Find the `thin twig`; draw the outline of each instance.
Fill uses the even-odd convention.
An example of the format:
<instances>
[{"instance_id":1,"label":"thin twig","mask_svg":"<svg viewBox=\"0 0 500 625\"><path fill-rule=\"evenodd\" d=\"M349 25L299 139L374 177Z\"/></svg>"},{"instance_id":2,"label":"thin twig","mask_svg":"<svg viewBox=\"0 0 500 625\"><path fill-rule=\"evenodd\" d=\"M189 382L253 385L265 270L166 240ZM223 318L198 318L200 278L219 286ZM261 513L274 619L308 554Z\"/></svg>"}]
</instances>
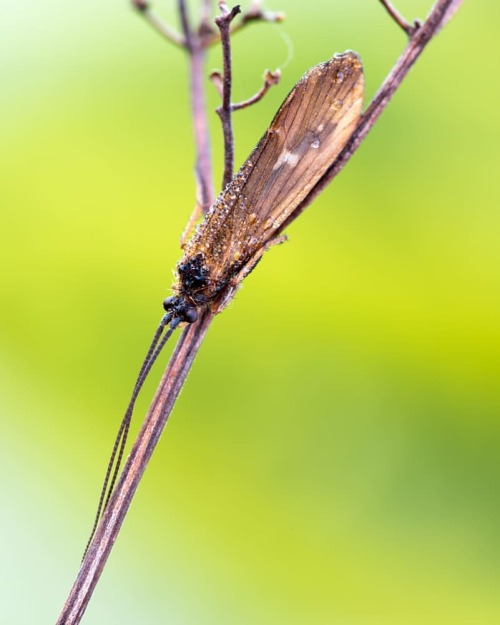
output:
<instances>
[{"instance_id":1,"label":"thin twig","mask_svg":"<svg viewBox=\"0 0 500 625\"><path fill-rule=\"evenodd\" d=\"M283 224L279 231L281 232L305 210L343 168L353 155L371 129L401 83L430 40L436 35L458 9L463 0L437 0L424 23L414 32L405 49L361 118L357 126L343 150L303 201Z\"/></svg>"},{"instance_id":2,"label":"thin twig","mask_svg":"<svg viewBox=\"0 0 500 625\"><path fill-rule=\"evenodd\" d=\"M225 2L220 2L221 15L216 17L215 21L220 31L223 59L222 103L216 110L221 120L223 129L224 145L224 168L222 188L226 187L233 177L234 161L234 143L232 123L231 95L232 79L231 45L230 38L230 25L232 21L241 10L239 4L229 10Z\"/></svg>"},{"instance_id":3,"label":"thin twig","mask_svg":"<svg viewBox=\"0 0 500 625\"><path fill-rule=\"evenodd\" d=\"M154 29L165 38L175 45L182 47L186 47L186 41L178 32L173 29L152 11L148 3L143 0L132 0L132 4L137 10Z\"/></svg>"},{"instance_id":4,"label":"thin twig","mask_svg":"<svg viewBox=\"0 0 500 625\"><path fill-rule=\"evenodd\" d=\"M132 450L84 560L77 578L58 621L58 625L78 625L96 585L125 516L140 479L171 411L184 381L213 318L212 311L204 311L199 320L185 329L173 354ZM364 115L345 148L324 176L285 224L283 228L300 214L343 167L359 146L427 44L439 31L461 4L463 0L437 0L426 21L412 36L410 41ZM228 294L221 293L221 299Z\"/></svg>"},{"instance_id":5,"label":"thin twig","mask_svg":"<svg viewBox=\"0 0 500 625\"><path fill-rule=\"evenodd\" d=\"M200 23L202 26L206 23L210 21L213 2L213 0L201 0L200 7Z\"/></svg>"},{"instance_id":6,"label":"thin twig","mask_svg":"<svg viewBox=\"0 0 500 625\"><path fill-rule=\"evenodd\" d=\"M196 188L197 205L201 206L203 214L207 213L214 199L212 179L212 169L210 153L210 140L208 128L207 111L205 104L204 81L204 66L206 45L202 42L207 36L214 32L208 24L210 5L209 0L203 2L198 32L194 32L190 27L185 0L178 0L178 8L183 35L178 33L151 11L149 4L144 0L132 0L132 4L151 26L165 38L175 44L186 49L189 58L190 68L189 74L191 82L190 87L193 124L196 156L195 158Z\"/></svg>"},{"instance_id":7,"label":"thin twig","mask_svg":"<svg viewBox=\"0 0 500 625\"><path fill-rule=\"evenodd\" d=\"M192 51L193 41L193 36L191 28L189 22L185 0L178 0L178 8L181 25L184 35L187 47L190 52Z\"/></svg>"},{"instance_id":8,"label":"thin twig","mask_svg":"<svg viewBox=\"0 0 500 625\"><path fill-rule=\"evenodd\" d=\"M220 97L221 97L222 100L223 94L223 80L224 82L223 76L221 72L217 70L214 70L210 73L209 78L216 88Z\"/></svg>"},{"instance_id":9,"label":"thin twig","mask_svg":"<svg viewBox=\"0 0 500 625\"><path fill-rule=\"evenodd\" d=\"M282 23L285 19L285 14L281 12L273 12L263 10L259 2L254 2L253 6L247 11L241 13L239 20L231 24L231 37L246 26L252 23L260 22L277 23ZM209 46L220 42L221 38L220 33L211 32L204 39L204 45Z\"/></svg>"},{"instance_id":10,"label":"thin twig","mask_svg":"<svg viewBox=\"0 0 500 625\"><path fill-rule=\"evenodd\" d=\"M186 327L174 351L134 445L85 557L71 593L58 620L56 625L76 625L81 619L109 555L138 485L156 445L163 431L171 411L207 331L213 319L213 314L209 311L205 311L197 322Z\"/></svg>"},{"instance_id":11,"label":"thin twig","mask_svg":"<svg viewBox=\"0 0 500 625\"><path fill-rule=\"evenodd\" d=\"M236 30L249 23L258 21L275 22L275 23L284 21L286 15L282 12L275 12L263 10L260 2L255 1L248 11L242 13L240 22L234 26Z\"/></svg>"},{"instance_id":12,"label":"thin twig","mask_svg":"<svg viewBox=\"0 0 500 625\"><path fill-rule=\"evenodd\" d=\"M204 69L206 49L197 33L193 32L189 24L185 0L178 0L178 6L190 64L190 86L192 114L196 152L195 170L197 185L197 202L205 215L209 210L214 198L209 129L208 131L207 108L205 103L204 80Z\"/></svg>"},{"instance_id":13,"label":"thin twig","mask_svg":"<svg viewBox=\"0 0 500 625\"><path fill-rule=\"evenodd\" d=\"M211 17L212 11L213 0L201 0L200 9L200 19L198 31L198 34L205 47L207 47L207 42L214 37L218 37L218 31L213 25L213 21Z\"/></svg>"},{"instance_id":14,"label":"thin twig","mask_svg":"<svg viewBox=\"0 0 500 625\"><path fill-rule=\"evenodd\" d=\"M281 73L279 69L273 72L267 69L264 75L264 83L260 90L255 94L246 100L236 103L231 103L230 107L232 112L248 107L260 101L272 86L279 84ZM210 74L210 79L216 88L222 99L223 95L224 81L222 74L216 70Z\"/></svg>"},{"instance_id":15,"label":"thin twig","mask_svg":"<svg viewBox=\"0 0 500 625\"><path fill-rule=\"evenodd\" d=\"M278 84L280 80L281 74L280 69L273 72L267 69L264 75L264 83L260 90L253 96L244 101L237 103L231 104L231 109L233 112L247 107L256 103L261 100L270 88Z\"/></svg>"},{"instance_id":16,"label":"thin twig","mask_svg":"<svg viewBox=\"0 0 500 625\"><path fill-rule=\"evenodd\" d=\"M381 3L385 8L394 21L399 25L408 36L411 36L421 25L420 21L416 20L411 25L397 10L389 0L380 0Z\"/></svg>"}]
</instances>

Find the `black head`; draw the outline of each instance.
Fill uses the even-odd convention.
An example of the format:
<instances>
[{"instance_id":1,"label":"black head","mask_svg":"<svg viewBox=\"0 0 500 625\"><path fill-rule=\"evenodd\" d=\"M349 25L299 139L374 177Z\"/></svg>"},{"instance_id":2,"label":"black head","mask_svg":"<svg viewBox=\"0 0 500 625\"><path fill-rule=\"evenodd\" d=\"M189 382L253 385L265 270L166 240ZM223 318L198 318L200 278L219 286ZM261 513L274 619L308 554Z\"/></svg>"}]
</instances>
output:
<instances>
[{"instance_id":1,"label":"black head","mask_svg":"<svg viewBox=\"0 0 500 625\"><path fill-rule=\"evenodd\" d=\"M196 321L198 317L198 308L185 298L178 296L173 296L165 299L163 303L164 310L170 315L171 322L176 322L176 326L180 322L192 323Z\"/></svg>"}]
</instances>

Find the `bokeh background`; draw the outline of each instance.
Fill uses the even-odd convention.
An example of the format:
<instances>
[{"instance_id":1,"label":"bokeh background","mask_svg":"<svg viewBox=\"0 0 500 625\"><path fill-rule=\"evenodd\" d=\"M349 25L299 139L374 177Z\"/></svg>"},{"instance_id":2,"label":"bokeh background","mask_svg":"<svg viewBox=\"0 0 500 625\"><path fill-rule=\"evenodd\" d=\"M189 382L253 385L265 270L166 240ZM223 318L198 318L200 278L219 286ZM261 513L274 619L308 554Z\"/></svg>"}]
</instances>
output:
<instances>
[{"instance_id":1,"label":"bokeh background","mask_svg":"<svg viewBox=\"0 0 500 625\"><path fill-rule=\"evenodd\" d=\"M500 361L499 129L498 42L499 2L469 1L426 51L359 152L325 194L289 230L290 243L270 251L229 308L214 323L144 479L83 622L92 624L165 623L180 625L492 625L500 622L499 385ZM1 512L0 621L11 625L54 622L73 581L90 527L108 454L140 362L158 320L179 252L178 239L194 203L193 154L184 56L154 33L124 0L75 2L23 0L0 5L1 123L0 164L1 308ZM283 81L262 103L235 116L238 164L261 135L287 91L308 67L350 47L363 56L370 98L406 41L375 0L282 0L267 6L287 12L284 25L253 25L234 38L235 100L257 91L265 68L283 67ZM144 391L134 423L135 433L166 360L166 355ZM425 17L430 1L397 0L408 17ZM217 180L222 172L219 120L211 115ZM155 9L175 24L174 2L157 0ZM219 50L212 51L207 69L220 68ZM218 104L214 88L208 84L210 109Z\"/></svg>"}]
</instances>

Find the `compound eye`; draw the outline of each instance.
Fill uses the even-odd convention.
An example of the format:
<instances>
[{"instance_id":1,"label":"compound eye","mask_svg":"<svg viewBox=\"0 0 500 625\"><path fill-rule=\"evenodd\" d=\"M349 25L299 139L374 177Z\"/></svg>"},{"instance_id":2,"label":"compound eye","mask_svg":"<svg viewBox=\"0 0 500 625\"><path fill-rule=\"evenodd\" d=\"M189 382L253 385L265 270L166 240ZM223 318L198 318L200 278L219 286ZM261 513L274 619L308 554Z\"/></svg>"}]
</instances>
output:
<instances>
[{"instance_id":1,"label":"compound eye","mask_svg":"<svg viewBox=\"0 0 500 625\"><path fill-rule=\"evenodd\" d=\"M191 323L195 322L198 318L198 312L196 308L194 307L193 307L186 309L184 317L186 322Z\"/></svg>"},{"instance_id":2,"label":"compound eye","mask_svg":"<svg viewBox=\"0 0 500 625\"><path fill-rule=\"evenodd\" d=\"M173 296L166 298L163 302L163 307L165 310L165 311L169 312L175 302L177 298L174 296Z\"/></svg>"}]
</instances>

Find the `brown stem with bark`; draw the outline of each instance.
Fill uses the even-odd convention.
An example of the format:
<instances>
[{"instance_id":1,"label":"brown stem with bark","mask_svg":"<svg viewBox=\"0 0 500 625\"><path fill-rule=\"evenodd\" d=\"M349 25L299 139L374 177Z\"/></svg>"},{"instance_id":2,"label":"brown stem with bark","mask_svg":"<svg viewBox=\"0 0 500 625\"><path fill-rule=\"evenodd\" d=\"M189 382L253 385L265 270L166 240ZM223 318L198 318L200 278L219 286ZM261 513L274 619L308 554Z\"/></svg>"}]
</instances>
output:
<instances>
[{"instance_id":1,"label":"brown stem with bark","mask_svg":"<svg viewBox=\"0 0 500 625\"><path fill-rule=\"evenodd\" d=\"M197 322L186 327L177 344L128 459L84 559L74 586L59 618L58 625L67 625L79 623L101 574L136 490L166 423L204 337L213 319L213 314L209 311L205 311Z\"/></svg>"},{"instance_id":2,"label":"brown stem with bark","mask_svg":"<svg viewBox=\"0 0 500 625\"><path fill-rule=\"evenodd\" d=\"M199 348L214 316L211 311L204 311L197 322L185 328L171 358L129 457L81 566L80 571L57 623L61 625L76 625L81 619L106 562L139 482L156 445ZM459 7L463 0L437 0L424 24L418 27L410 36L409 43L366 111L344 149L323 177L284 225L282 229L297 217L341 170L357 149L425 47ZM193 106L193 115L199 115L199 108ZM193 92L193 101L199 96L199 92ZM186 42L190 41L185 27ZM192 79L192 90L197 82ZM221 300L226 295L221 292ZM179 0L180 5L185 4Z\"/></svg>"},{"instance_id":3,"label":"brown stem with bark","mask_svg":"<svg viewBox=\"0 0 500 625\"><path fill-rule=\"evenodd\" d=\"M422 24L417 20L411 25L397 10L389 0L380 0L381 3L385 8L389 14L392 18L405 33L409 36Z\"/></svg>"},{"instance_id":4,"label":"brown stem with bark","mask_svg":"<svg viewBox=\"0 0 500 625\"><path fill-rule=\"evenodd\" d=\"M351 158L373 126L412 67L427 45L437 34L460 6L463 0L437 0L424 23L415 30L406 47L363 115L343 150L308 195L284 223L280 229L280 233L305 210L343 168Z\"/></svg>"},{"instance_id":5,"label":"brown stem with bark","mask_svg":"<svg viewBox=\"0 0 500 625\"><path fill-rule=\"evenodd\" d=\"M220 2L221 15L216 18L215 21L220 31L223 57L222 98L222 105L216 109L221 121L223 130L224 144L224 168L222 184L222 188L226 187L233 177L234 164L234 145L232 121L231 93L232 81L232 65L231 52L230 29L231 22L241 10L239 4L229 10L224 2Z\"/></svg>"},{"instance_id":6,"label":"brown stem with bark","mask_svg":"<svg viewBox=\"0 0 500 625\"><path fill-rule=\"evenodd\" d=\"M260 101L271 87L276 85L279 83L281 76L280 70L273 71L266 70L264 77L264 83L260 90L255 94L246 100L236 103L231 103L231 108L232 112L246 108Z\"/></svg>"},{"instance_id":7,"label":"brown stem with bark","mask_svg":"<svg viewBox=\"0 0 500 625\"><path fill-rule=\"evenodd\" d=\"M264 11L256 1L253 6L248 11L241 13L241 17L237 22L232 24L230 32L231 37L246 26L252 23L260 22L279 23L284 21L285 17L284 13L278 12ZM219 33L213 32L206 35L205 40L205 45L209 46L220 42L221 38Z\"/></svg>"},{"instance_id":8,"label":"brown stem with bark","mask_svg":"<svg viewBox=\"0 0 500 625\"><path fill-rule=\"evenodd\" d=\"M204 65L206 53L206 49L200 36L190 28L188 19L185 0L179 0L178 5L185 42L185 46L188 53L190 66L190 85L192 112L196 151L196 159L195 168L197 184L197 201L204 214L209 210L214 198L212 179L212 170L210 150L210 143L204 87Z\"/></svg>"},{"instance_id":9,"label":"brown stem with bark","mask_svg":"<svg viewBox=\"0 0 500 625\"><path fill-rule=\"evenodd\" d=\"M178 46L184 47L186 46L186 42L184 38L156 15L151 9L148 3L143 0L132 0L132 4L145 19L158 33L171 42Z\"/></svg>"}]
</instances>

